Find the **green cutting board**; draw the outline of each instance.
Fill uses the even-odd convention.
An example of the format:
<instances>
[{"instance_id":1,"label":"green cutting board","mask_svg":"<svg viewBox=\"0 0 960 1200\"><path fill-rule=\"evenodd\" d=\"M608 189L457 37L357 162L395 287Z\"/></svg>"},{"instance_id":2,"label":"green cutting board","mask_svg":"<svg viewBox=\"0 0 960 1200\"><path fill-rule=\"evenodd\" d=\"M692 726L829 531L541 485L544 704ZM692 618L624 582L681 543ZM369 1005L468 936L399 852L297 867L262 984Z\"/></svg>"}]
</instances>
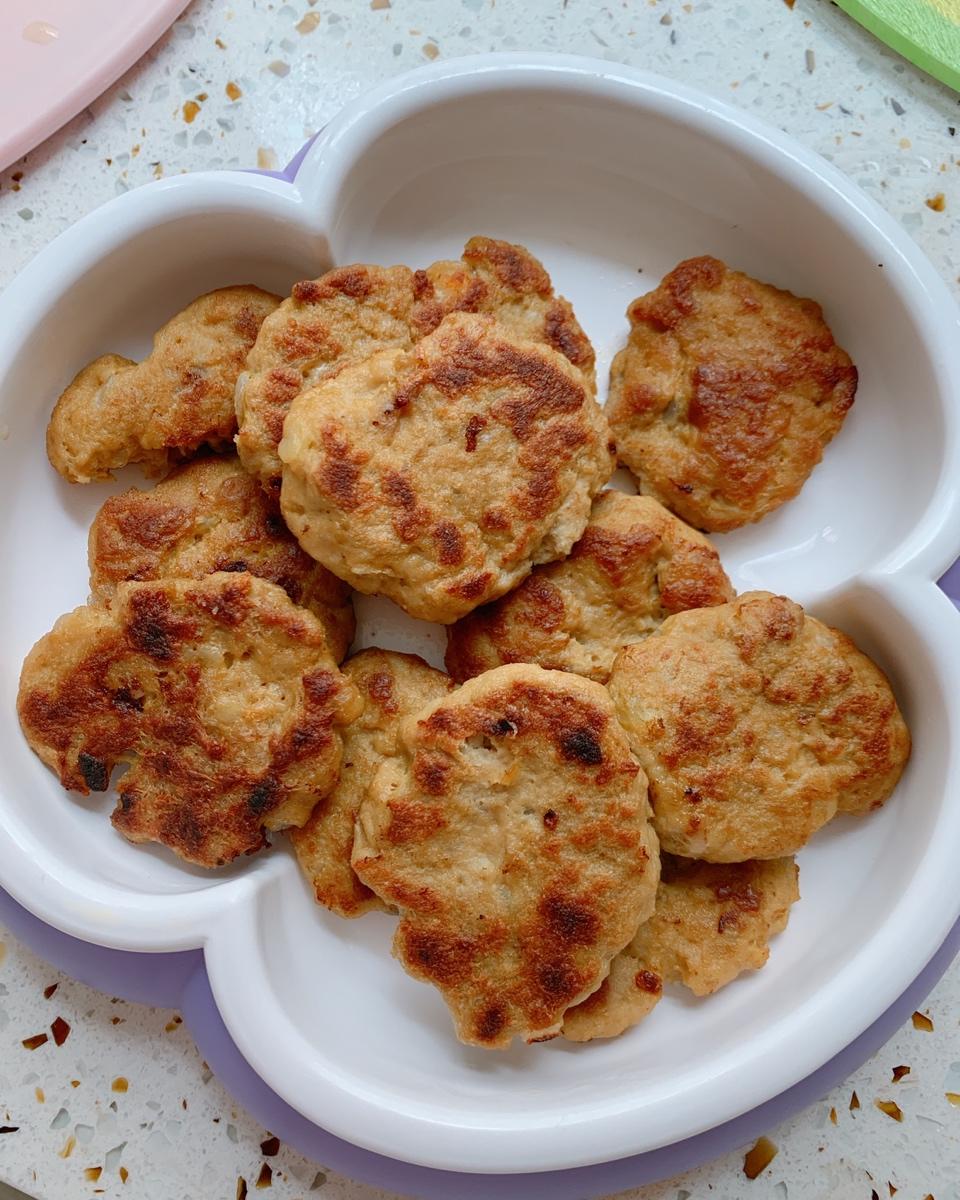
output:
<instances>
[{"instance_id":1,"label":"green cutting board","mask_svg":"<svg viewBox=\"0 0 960 1200\"><path fill-rule=\"evenodd\" d=\"M919 67L960 92L960 0L837 0L838 5L881 40Z\"/></svg>"}]
</instances>

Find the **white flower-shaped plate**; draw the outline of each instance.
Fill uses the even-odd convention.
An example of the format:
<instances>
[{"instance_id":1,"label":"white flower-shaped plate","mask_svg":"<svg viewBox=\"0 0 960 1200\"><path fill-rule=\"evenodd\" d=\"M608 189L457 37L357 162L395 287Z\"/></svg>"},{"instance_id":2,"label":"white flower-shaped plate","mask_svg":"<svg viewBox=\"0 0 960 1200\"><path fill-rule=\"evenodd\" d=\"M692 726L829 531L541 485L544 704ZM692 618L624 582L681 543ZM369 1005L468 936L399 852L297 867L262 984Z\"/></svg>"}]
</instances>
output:
<instances>
[{"instance_id":1,"label":"white flower-shaped plate","mask_svg":"<svg viewBox=\"0 0 960 1200\"><path fill-rule=\"evenodd\" d=\"M3 565L0 766L0 885L50 925L99 945L150 952L203 946L212 989L235 1043L270 1087L322 1128L381 1154L448 1170L529 1172L607 1161L681 1140L751 1109L813 1072L867 1028L919 974L960 914L955 861L960 838L960 704L960 616L934 583L960 550L958 415L960 320L944 284L901 230L832 168L773 129L665 79L586 59L501 55L437 64L384 85L341 113L308 152L294 183L248 174L204 173L160 182L120 197L75 225L39 256L0 299L0 561ZM44 429L53 401L81 364L105 351L142 355L161 322L205 288L247 280L278 290L347 261L420 264L455 255L474 232L522 241L541 257L596 344L601 378L626 333L625 306L683 257L710 252L763 279L816 298L862 373L856 406L798 499L758 525L716 540L736 587L781 590L852 634L890 675L914 735L914 756L892 801L869 819L833 821L800 855L802 897L766 968L704 1001L671 994L645 1023L618 1040L576 1046L559 1041L497 1054L459 1046L437 992L408 978L390 956L391 917L343 922L315 906L286 846L208 874L122 840L108 823L111 798L68 795L26 747L13 714L19 664L32 643L86 593L86 529L109 489L64 485L44 459ZM385 602L360 599L361 641L417 651L439 663L443 632L409 620Z\"/></svg>"}]
</instances>

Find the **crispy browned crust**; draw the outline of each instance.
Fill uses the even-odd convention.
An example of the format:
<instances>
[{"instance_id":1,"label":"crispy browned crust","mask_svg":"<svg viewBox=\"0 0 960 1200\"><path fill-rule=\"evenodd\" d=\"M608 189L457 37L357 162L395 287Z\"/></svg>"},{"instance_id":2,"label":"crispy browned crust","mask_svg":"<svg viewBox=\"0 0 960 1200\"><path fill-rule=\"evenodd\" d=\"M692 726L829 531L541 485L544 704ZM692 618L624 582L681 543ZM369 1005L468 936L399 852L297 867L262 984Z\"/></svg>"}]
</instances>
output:
<instances>
[{"instance_id":1,"label":"crispy browned crust","mask_svg":"<svg viewBox=\"0 0 960 1200\"><path fill-rule=\"evenodd\" d=\"M655 499L606 489L595 499L589 523L566 561L537 567L518 587L499 600L472 613L448 629L446 667L457 682L509 662L534 662L548 669L568 670L605 683L619 649L652 633L667 616L679 611L722 604L735 595L714 548L705 537L668 512Z\"/></svg>"},{"instance_id":2,"label":"crispy browned crust","mask_svg":"<svg viewBox=\"0 0 960 1200\"><path fill-rule=\"evenodd\" d=\"M610 961L652 911L658 873L658 847L649 824L646 785L603 688L578 676L513 664L472 680L401 725L399 754L381 766L359 810L353 865L362 880L401 913L393 951L412 975L436 985L452 1011L459 1038L470 1044L503 1048L515 1037L542 1038L558 1033L564 1010L593 992L605 976Z\"/></svg>"},{"instance_id":3,"label":"crispy browned crust","mask_svg":"<svg viewBox=\"0 0 960 1200\"><path fill-rule=\"evenodd\" d=\"M882 804L894 789L910 753L910 736L884 674L843 634L820 623L787 598L753 591L726 605L674 615L646 640L625 648L616 659L608 687L636 755L649 776L655 825L665 851L718 862L777 857L796 852L836 811L865 812Z\"/></svg>"},{"instance_id":4,"label":"crispy browned crust","mask_svg":"<svg viewBox=\"0 0 960 1200\"><path fill-rule=\"evenodd\" d=\"M106 355L82 369L57 402L47 430L47 451L51 464L68 480L81 483L109 479L114 469L138 462L149 476L162 475L173 462L190 456L203 446L225 449L236 431L234 396L236 382L264 318L276 308L279 298L250 285L223 288L200 297L173 318L155 335L152 353L139 365L117 355Z\"/></svg>"},{"instance_id":5,"label":"crispy browned crust","mask_svg":"<svg viewBox=\"0 0 960 1200\"><path fill-rule=\"evenodd\" d=\"M298 396L288 413L280 455L285 467L281 501L284 517L306 551L361 592L387 595L413 616L448 623L513 587L536 563L564 557L586 525L592 498L613 471L606 423L580 371L549 347L516 338L489 316L456 313L410 351L384 350Z\"/></svg>"},{"instance_id":6,"label":"crispy browned crust","mask_svg":"<svg viewBox=\"0 0 960 1200\"><path fill-rule=\"evenodd\" d=\"M249 357L247 371L237 391L238 450L246 468L272 493L279 494L282 473L277 451L290 405L299 393L383 348L407 349L438 326L445 316L457 311L492 314L518 336L551 346L581 370L594 387L594 353L568 302L554 294L550 278L540 263L524 247L484 237L474 237L467 243L461 260L437 262L425 270L355 264L333 269L319 279L296 284L291 295L266 322Z\"/></svg>"},{"instance_id":7,"label":"crispy browned crust","mask_svg":"<svg viewBox=\"0 0 960 1200\"><path fill-rule=\"evenodd\" d=\"M343 659L356 631L349 587L302 551L274 506L234 456L201 458L180 468L148 492L133 488L106 501L94 521L89 536L90 587L94 601L108 606L119 583L173 577L196 579L217 571L248 572L282 587L293 602L311 610L324 625L331 653L338 663Z\"/></svg>"},{"instance_id":8,"label":"crispy browned crust","mask_svg":"<svg viewBox=\"0 0 960 1200\"><path fill-rule=\"evenodd\" d=\"M679 264L654 291L633 301L628 310L632 330L626 347L613 360L607 413L621 460L634 473L641 488L699 529L726 531L759 519L796 495L839 429L856 393L857 372L849 357L835 342L819 305L731 270L716 258L700 257Z\"/></svg>"},{"instance_id":9,"label":"crispy browned crust","mask_svg":"<svg viewBox=\"0 0 960 1200\"><path fill-rule=\"evenodd\" d=\"M616 1036L641 1021L657 1005L665 984L681 983L699 996L711 994L745 971L761 969L769 957L769 940L786 927L791 905L799 899L797 866L792 858L725 864L697 862L664 854L654 913L638 930L631 943L613 960L610 973L599 990L564 1015L563 1035L573 1041Z\"/></svg>"},{"instance_id":10,"label":"crispy browned crust","mask_svg":"<svg viewBox=\"0 0 960 1200\"><path fill-rule=\"evenodd\" d=\"M133 764L118 783L113 823L131 842L159 841L187 860L211 868L266 845L265 832L304 822L316 801L336 782L341 752L340 727L359 714L360 699L353 685L340 674L328 652L323 627L309 612L295 606L280 588L248 574L215 573L197 581L169 580L118 585L110 608L82 607L63 617L29 653L22 670L18 700L20 722L31 747L58 775L64 787L84 793L107 790L114 767L121 762Z\"/></svg>"},{"instance_id":11,"label":"crispy browned crust","mask_svg":"<svg viewBox=\"0 0 960 1200\"><path fill-rule=\"evenodd\" d=\"M345 917L356 917L367 911L387 907L356 875L351 866L356 814L369 785L381 764L395 754L400 722L450 692L451 680L416 656L372 648L361 651L344 664L343 673L355 684L364 700L364 713L344 730L341 775L336 787L318 804L305 826L290 833L300 867L311 885L318 903Z\"/></svg>"}]
</instances>

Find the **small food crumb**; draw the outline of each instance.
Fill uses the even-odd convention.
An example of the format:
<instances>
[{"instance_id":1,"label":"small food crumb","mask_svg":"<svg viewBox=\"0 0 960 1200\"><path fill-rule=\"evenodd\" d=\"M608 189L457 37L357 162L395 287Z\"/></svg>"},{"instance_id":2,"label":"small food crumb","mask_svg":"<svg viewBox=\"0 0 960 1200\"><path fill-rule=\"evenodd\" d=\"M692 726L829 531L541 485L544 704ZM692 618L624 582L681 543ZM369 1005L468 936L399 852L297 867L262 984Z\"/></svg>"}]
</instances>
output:
<instances>
[{"instance_id":1,"label":"small food crumb","mask_svg":"<svg viewBox=\"0 0 960 1200\"><path fill-rule=\"evenodd\" d=\"M128 1081L125 1077L117 1077L112 1081L111 1088L113 1092L122 1093L127 1093L129 1086Z\"/></svg>"},{"instance_id":2,"label":"small food crumb","mask_svg":"<svg viewBox=\"0 0 960 1200\"><path fill-rule=\"evenodd\" d=\"M229 81L226 85L225 90L227 95L231 101L236 101L243 95L242 91L234 81Z\"/></svg>"},{"instance_id":3,"label":"small food crumb","mask_svg":"<svg viewBox=\"0 0 960 1200\"><path fill-rule=\"evenodd\" d=\"M946 1092L945 1094L946 1098L951 1105L958 1107L960 1107L960 1093Z\"/></svg>"},{"instance_id":4,"label":"small food crumb","mask_svg":"<svg viewBox=\"0 0 960 1200\"><path fill-rule=\"evenodd\" d=\"M182 1017L179 1015L175 1015L165 1026L165 1032L173 1032L178 1026L182 1024Z\"/></svg>"},{"instance_id":5,"label":"small food crumb","mask_svg":"<svg viewBox=\"0 0 960 1200\"><path fill-rule=\"evenodd\" d=\"M78 1088L80 1085L80 1081L73 1078L70 1082L72 1088Z\"/></svg>"},{"instance_id":6,"label":"small food crumb","mask_svg":"<svg viewBox=\"0 0 960 1200\"><path fill-rule=\"evenodd\" d=\"M129 1177L129 1172L124 1166L120 1166L118 1173L122 1183L126 1183Z\"/></svg>"},{"instance_id":7,"label":"small food crumb","mask_svg":"<svg viewBox=\"0 0 960 1200\"><path fill-rule=\"evenodd\" d=\"M944 193L940 192L933 197L926 199L925 203L927 207L936 212L943 212L946 206L946 202Z\"/></svg>"},{"instance_id":8,"label":"small food crumb","mask_svg":"<svg viewBox=\"0 0 960 1200\"><path fill-rule=\"evenodd\" d=\"M892 1082L898 1082L911 1072L911 1067L904 1065L896 1066L892 1069Z\"/></svg>"},{"instance_id":9,"label":"small food crumb","mask_svg":"<svg viewBox=\"0 0 960 1200\"><path fill-rule=\"evenodd\" d=\"M25 1048L32 1051L38 1048L44 1044L49 1040L47 1033L42 1033L23 1039L22 1044Z\"/></svg>"},{"instance_id":10,"label":"small food crumb","mask_svg":"<svg viewBox=\"0 0 960 1200\"><path fill-rule=\"evenodd\" d=\"M97 1182L102 1174L102 1167L98 1166L85 1168L84 1173L85 1179L90 1182Z\"/></svg>"},{"instance_id":11,"label":"small food crumb","mask_svg":"<svg viewBox=\"0 0 960 1200\"><path fill-rule=\"evenodd\" d=\"M58 1047L63 1045L67 1039L71 1031L71 1027L63 1018L58 1016L52 1024L51 1029L55 1042Z\"/></svg>"},{"instance_id":12,"label":"small food crumb","mask_svg":"<svg viewBox=\"0 0 960 1200\"><path fill-rule=\"evenodd\" d=\"M835 1107L831 1107L829 1114L829 1118L831 1122L835 1125L837 1125L838 1121L836 1109Z\"/></svg>"},{"instance_id":13,"label":"small food crumb","mask_svg":"<svg viewBox=\"0 0 960 1200\"><path fill-rule=\"evenodd\" d=\"M280 1140L275 1136L271 1136L260 1143L261 1153L266 1157L273 1157L278 1154L280 1147Z\"/></svg>"},{"instance_id":14,"label":"small food crumb","mask_svg":"<svg viewBox=\"0 0 960 1200\"><path fill-rule=\"evenodd\" d=\"M899 1122L903 1120L903 1114L901 1109L895 1102L883 1100L875 1100L874 1103L877 1108L893 1119Z\"/></svg>"},{"instance_id":15,"label":"small food crumb","mask_svg":"<svg viewBox=\"0 0 960 1200\"><path fill-rule=\"evenodd\" d=\"M111 1024L115 1025L119 1025L120 1023L124 1023L125 1019L120 1017L115 1016L111 1018Z\"/></svg>"},{"instance_id":16,"label":"small food crumb","mask_svg":"<svg viewBox=\"0 0 960 1200\"><path fill-rule=\"evenodd\" d=\"M778 1153L777 1146L764 1136L761 1136L747 1153L744 1158L743 1170L746 1177L752 1180L758 1177L760 1173L764 1170Z\"/></svg>"},{"instance_id":17,"label":"small food crumb","mask_svg":"<svg viewBox=\"0 0 960 1200\"><path fill-rule=\"evenodd\" d=\"M934 1032L934 1023L930 1017L916 1010L912 1016L913 1027L918 1030L926 1032Z\"/></svg>"},{"instance_id":18,"label":"small food crumb","mask_svg":"<svg viewBox=\"0 0 960 1200\"><path fill-rule=\"evenodd\" d=\"M40 1103L45 1103L45 1094L44 1090L40 1087L35 1087L35 1096L36 1100Z\"/></svg>"},{"instance_id":19,"label":"small food crumb","mask_svg":"<svg viewBox=\"0 0 960 1200\"><path fill-rule=\"evenodd\" d=\"M321 18L318 12L313 11L305 14L295 28L302 35L306 35L314 32L320 23Z\"/></svg>"},{"instance_id":20,"label":"small food crumb","mask_svg":"<svg viewBox=\"0 0 960 1200\"><path fill-rule=\"evenodd\" d=\"M43 994L46 999L50 999L54 995L57 990L59 985L58 982L44 987Z\"/></svg>"},{"instance_id":21,"label":"small food crumb","mask_svg":"<svg viewBox=\"0 0 960 1200\"><path fill-rule=\"evenodd\" d=\"M265 1189L272 1187L272 1169L268 1163L264 1162L261 1168L255 1185L257 1189Z\"/></svg>"},{"instance_id":22,"label":"small food crumb","mask_svg":"<svg viewBox=\"0 0 960 1200\"><path fill-rule=\"evenodd\" d=\"M76 1138L71 1134L67 1139L63 1147L59 1153L59 1156L64 1159L69 1158L73 1151L76 1145Z\"/></svg>"},{"instance_id":23,"label":"small food crumb","mask_svg":"<svg viewBox=\"0 0 960 1200\"><path fill-rule=\"evenodd\" d=\"M184 103L182 112L184 121L188 124L192 123L201 110L201 106L196 101L191 99Z\"/></svg>"},{"instance_id":24,"label":"small food crumb","mask_svg":"<svg viewBox=\"0 0 960 1200\"><path fill-rule=\"evenodd\" d=\"M439 55L439 49L437 45L431 42L427 42L422 48L422 52L424 56L431 60L435 60Z\"/></svg>"},{"instance_id":25,"label":"small food crumb","mask_svg":"<svg viewBox=\"0 0 960 1200\"><path fill-rule=\"evenodd\" d=\"M852 1093L849 1105L849 1110L853 1111L861 1108L861 1104L855 1089Z\"/></svg>"}]
</instances>

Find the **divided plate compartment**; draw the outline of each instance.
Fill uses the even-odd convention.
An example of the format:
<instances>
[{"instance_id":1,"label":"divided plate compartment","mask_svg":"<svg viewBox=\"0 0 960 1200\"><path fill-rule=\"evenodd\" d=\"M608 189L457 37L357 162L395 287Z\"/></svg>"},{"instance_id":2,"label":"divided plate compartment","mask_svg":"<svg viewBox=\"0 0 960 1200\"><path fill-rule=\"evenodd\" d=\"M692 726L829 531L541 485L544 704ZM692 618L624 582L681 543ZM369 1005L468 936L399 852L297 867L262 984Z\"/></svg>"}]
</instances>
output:
<instances>
[{"instance_id":1,"label":"divided plate compartment","mask_svg":"<svg viewBox=\"0 0 960 1200\"><path fill-rule=\"evenodd\" d=\"M735 587L781 590L848 632L888 671L914 735L914 755L892 802L866 820L835 820L800 853L802 899L765 967L703 1002L675 992L641 1026L613 1042L547 1044L495 1054L459 1045L437 992L407 977L388 954L393 920L379 913L346 923L315 906L282 836L271 851L211 873L184 866L163 850L130 846L109 827L110 798L67 795L26 746L12 718L0 734L0 885L36 916L71 936L124 951L165 952L202 948L212 996L236 1049L270 1089L315 1126L381 1155L447 1171L523 1173L582 1167L673 1146L755 1109L818 1071L868 1031L932 961L960 914L953 867L960 808L949 801L960 785L960 711L952 687L960 669L959 616L935 583L960 548L960 461L955 410L960 374L960 320L947 288L904 233L835 170L776 131L667 80L581 58L495 55L437 64L384 85L345 110L309 148L294 179L213 172L164 180L114 200L45 249L0 301L0 501L7 516L0 543L8 574L0 609L8 650L0 666L0 701L12 715L21 658L59 614L86 599L86 528L111 488L67 486L46 464L42 436L52 403L79 366L106 350L142 357L156 327L204 289L247 281L280 291L339 262L426 263L456 255L474 232L521 241L542 259L596 345L602 398L609 361L626 335L625 306L683 257L710 252L757 276L817 299L862 373L857 404L799 497L759 524L715 539ZM360 642L416 651L439 664L444 632L407 618L385 600L359 598ZM131 470L112 490L140 480Z\"/></svg>"}]
</instances>

